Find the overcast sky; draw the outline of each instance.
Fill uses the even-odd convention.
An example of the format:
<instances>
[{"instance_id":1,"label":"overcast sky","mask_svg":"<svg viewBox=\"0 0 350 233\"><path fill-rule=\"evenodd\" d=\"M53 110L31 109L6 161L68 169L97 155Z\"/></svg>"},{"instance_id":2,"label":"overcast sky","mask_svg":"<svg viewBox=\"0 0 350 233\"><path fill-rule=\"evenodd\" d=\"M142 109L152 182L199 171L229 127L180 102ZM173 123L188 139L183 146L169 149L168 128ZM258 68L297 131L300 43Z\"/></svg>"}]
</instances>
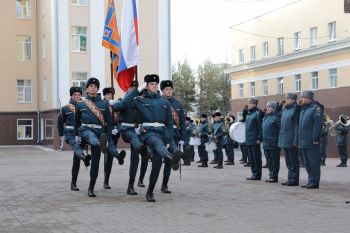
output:
<instances>
[{"instance_id":1,"label":"overcast sky","mask_svg":"<svg viewBox=\"0 0 350 233\"><path fill-rule=\"evenodd\" d=\"M296 1L297 0L171 0L171 32L172 54L172 62L174 65L178 61L182 61L186 58L194 69L199 65L208 59L216 63L227 62L231 63L231 35L229 27L233 25L278 8Z\"/></svg>"}]
</instances>

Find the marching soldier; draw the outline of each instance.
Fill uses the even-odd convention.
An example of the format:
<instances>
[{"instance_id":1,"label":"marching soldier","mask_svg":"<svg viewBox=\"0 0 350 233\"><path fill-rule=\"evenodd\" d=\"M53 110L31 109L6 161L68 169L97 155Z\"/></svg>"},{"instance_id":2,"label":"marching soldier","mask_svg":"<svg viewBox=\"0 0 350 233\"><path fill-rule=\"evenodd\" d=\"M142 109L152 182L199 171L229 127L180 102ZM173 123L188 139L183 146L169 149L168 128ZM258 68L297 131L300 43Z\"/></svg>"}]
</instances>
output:
<instances>
[{"instance_id":1,"label":"marching soldier","mask_svg":"<svg viewBox=\"0 0 350 233\"><path fill-rule=\"evenodd\" d=\"M104 156L104 181L103 185L104 189L111 189L110 185L109 184L109 180L112 168L113 162L114 157L118 154L118 163L121 165L125 164L124 163L124 159L126 155L126 153L123 149L120 153L117 151L117 147L118 141L120 137L120 127L119 123L120 119L119 112L116 112L112 110L112 106L109 106L110 99L111 101L115 92L113 87L107 87L103 89L104 102L108 103L108 104L112 120L112 122L113 128L111 132L111 136L108 141L107 153Z\"/></svg>"},{"instance_id":2,"label":"marching soldier","mask_svg":"<svg viewBox=\"0 0 350 233\"><path fill-rule=\"evenodd\" d=\"M301 96L301 105L302 105L300 114L298 132L298 145L302 152L304 158L305 168L308 174L308 184L301 186L304 188L311 189L315 189L319 188L320 176L320 160L319 146L322 128L323 122L323 112L320 106L315 103L314 98L314 93L311 91L302 91Z\"/></svg>"},{"instance_id":3,"label":"marching soldier","mask_svg":"<svg viewBox=\"0 0 350 233\"><path fill-rule=\"evenodd\" d=\"M225 135L224 128L224 123L222 117L221 119L222 114L219 112L217 112L213 114L213 121L214 119L213 128L213 135L212 133L213 140L216 145L216 148L214 152L217 156L216 158L217 160L217 165L213 168L222 169L223 167L223 153L222 148L223 150L224 136Z\"/></svg>"},{"instance_id":4,"label":"marching soldier","mask_svg":"<svg viewBox=\"0 0 350 233\"><path fill-rule=\"evenodd\" d=\"M288 169L288 181L281 183L282 185L293 186L299 186L299 151L297 147L298 121L299 121L300 107L296 102L297 98L297 95L293 93L288 93L285 95L285 99L280 102L279 106L281 109L284 105L281 116L281 125L279 135L278 146L284 150L285 158L286 165Z\"/></svg>"},{"instance_id":5,"label":"marching soldier","mask_svg":"<svg viewBox=\"0 0 350 233\"><path fill-rule=\"evenodd\" d=\"M133 102L133 106L136 110L139 117L141 139L144 144L150 147L152 154L152 170L150 176L149 184L146 196L147 202L155 202L153 191L157 181L162 163L162 159L171 160L171 167L175 170L179 170L179 162L182 156L182 152L180 150L176 150L171 154L167 149L165 144L170 144L172 148L176 147L173 137L174 128L170 102L161 97L158 90L159 76L154 74L150 75L146 75L144 79L145 83L147 83L146 88L140 93L141 95L135 98ZM125 96L124 100L132 99L136 96L130 94Z\"/></svg>"},{"instance_id":6,"label":"marching soldier","mask_svg":"<svg viewBox=\"0 0 350 233\"><path fill-rule=\"evenodd\" d=\"M247 180L261 180L262 166L262 162L260 144L262 139L261 112L257 106L258 100L252 97L248 99L248 112L245 123L246 127L245 135L246 139L245 144L247 146L251 167L252 176L248 177Z\"/></svg>"},{"instance_id":7,"label":"marching soldier","mask_svg":"<svg viewBox=\"0 0 350 233\"><path fill-rule=\"evenodd\" d=\"M337 132L336 138L336 142L339 154L341 161L341 163L336 166L338 167L347 167L347 161L348 157L347 152L348 136L347 136L349 131L348 127L345 126L341 124L337 124L335 127L335 129Z\"/></svg>"},{"instance_id":8,"label":"marching soldier","mask_svg":"<svg viewBox=\"0 0 350 233\"><path fill-rule=\"evenodd\" d=\"M88 197L95 197L94 188L98 175L101 152L106 153L106 144L109 136L110 137L112 128L111 117L108 103L102 100L98 92L100 85L99 79L91 78L87 82L86 86L88 93L86 98L76 104L75 129L75 134L78 136L76 140L78 144L82 141L86 142L91 145L91 152L92 154L90 176L90 181L88 191ZM79 154L77 150L74 153Z\"/></svg>"},{"instance_id":9,"label":"marching soldier","mask_svg":"<svg viewBox=\"0 0 350 233\"><path fill-rule=\"evenodd\" d=\"M277 103L273 101L267 101L267 108L262 123L262 142L265 154L270 158L270 164L268 168L269 170L269 179L266 180L266 182L273 183L278 183L278 177L280 166L280 150L278 146L278 138L280 126L280 118L276 112Z\"/></svg>"},{"instance_id":10,"label":"marching soldier","mask_svg":"<svg viewBox=\"0 0 350 233\"><path fill-rule=\"evenodd\" d=\"M74 153L73 158L72 172L71 189L73 191L80 191L76 184L80 167L80 159L82 159L87 167L89 164L89 160L92 158L89 156L83 156L83 149L81 145L76 145L74 129L75 117L75 104L81 100L82 93L82 89L79 87L70 87L70 94L71 98L68 104L62 107L60 115L58 117L57 124L58 126L59 136L64 138L67 144L71 145L74 150L75 147L77 151L79 151L78 155Z\"/></svg>"},{"instance_id":11,"label":"marching soldier","mask_svg":"<svg viewBox=\"0 0 350 233\"><path fill-rule=\"evenodd\" d=\"M199 167L208 167L208 153L204 144L209 142L209 132L207 116L206 114L202 113L200 116L199 136L200 138L201 143L198 147L198 151L200 159L200 161L203 163L200 165L197 166Z\"/></svg>"}]
</instances>

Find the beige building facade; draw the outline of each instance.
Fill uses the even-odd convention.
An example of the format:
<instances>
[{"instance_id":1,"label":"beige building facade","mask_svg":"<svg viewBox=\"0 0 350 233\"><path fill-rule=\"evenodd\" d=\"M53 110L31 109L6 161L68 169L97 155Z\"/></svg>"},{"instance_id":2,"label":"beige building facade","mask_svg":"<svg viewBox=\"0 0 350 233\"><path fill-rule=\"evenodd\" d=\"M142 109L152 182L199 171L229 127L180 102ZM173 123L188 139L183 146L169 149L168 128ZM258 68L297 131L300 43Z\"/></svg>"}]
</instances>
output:
<instances>
[{"instance_id":1,"label":"beige building facade","mask_svg":"<svg viewBox=\"0 0 350 233\"><path fill-rule=\"evenodd\" d=\"M344 12L344 0L302 0L272 12L232 27L233 48L232 53L233 65L225 71L231 78L232 92L231 111L240 118L243 107L249 97L254 96L258 98L260 108L265 108L266 102L270 100L280 101L285 93L292 92L299 93L303 90L313 90L315 94L315 99L325 106L325 111L336 121L340 113L344 112L350 115L350 32L349 28L350 14ZM334 139L330 139L330 150L335 156Z\"/></svg>"},{"instance_id":2,"label":"beige building facade","mask_svg":"<svg viewBox=\"0 0 350 233\"><path fill-rule=\"evenodd\" d=\"M111 86L111 76L109 52L101 44L107 1L81 0L9 0L0 2L0 23L2 34L0 61L1 74L0 79L5 88L0 94L0 145L40 144L51 145L57 148L59 142L56 122L60 107L68 103L69 99L69 87L74 86L84 86L88 78L93 77L99 78L101 85L100 92L105 87ZM153 1L139 1L139 28L140 60L138 70L138 76L141 84L146 73L159 73L162 79L171 79L170 52L170 1L151 0ZM118 13L118 24L120 24L121 12L123 0L115 0ZM123 93L113 79L113 84L116 90L116 97L121 97Z\"/></svg>"}]
</instances>

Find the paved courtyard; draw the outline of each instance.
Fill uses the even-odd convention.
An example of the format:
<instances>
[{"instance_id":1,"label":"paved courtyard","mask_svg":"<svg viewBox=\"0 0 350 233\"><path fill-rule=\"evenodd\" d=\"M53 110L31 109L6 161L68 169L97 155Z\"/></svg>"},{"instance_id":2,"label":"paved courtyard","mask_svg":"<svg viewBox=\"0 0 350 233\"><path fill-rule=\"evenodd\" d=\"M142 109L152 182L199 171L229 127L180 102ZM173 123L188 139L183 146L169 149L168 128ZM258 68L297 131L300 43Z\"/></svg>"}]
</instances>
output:
<instances>
[{"instance_id":1,"label":"paved courtyard","mask_svg":"<svg viewBox=\"0 0 350 233\"><path fill-rule=\"evenodd\" d=\"M250 175L250 170L237 163L233 166L224 166L223 171L211 168L198 168L196 163L182 169L182 180L179 179L179 172L173 172L169 186L173 193L169 195L160 192L161 175L154 193L157 201L153 204L145 201L146 188L136 187L137 196L126 196L126 189L128 181L128 161L121 167L115 160L110 182L112 189L107 191L102 188L103 177L102 160L101 161L100 174L95 190L98 198L88 198L87 193L89 173L82 165L78 180L79 193L70 191L70 170L73 156L71 151L57 151L51 152L32 147L7 148L0 146L0 232L57 232L153 232L166 233L177 232L185 233L202 232L260 232L294 232L319 233L323 232L338 233L350 231L350 204L344 204L345 200L350 200L350 168L336 168L339 159L327 159L327 167L322 167L320 190L306 190L299 187L285 187L280 184L269 184L262 181L248 181L244 179ZM281 158L280 182L285 181L286 171L283 158ZM301 169L301 184L305 184L306 174L305 169ZM266 168L263 172L263 180L268 177ZM241 158L238 154L236 161Z\"/></svg>"}]
</instances>

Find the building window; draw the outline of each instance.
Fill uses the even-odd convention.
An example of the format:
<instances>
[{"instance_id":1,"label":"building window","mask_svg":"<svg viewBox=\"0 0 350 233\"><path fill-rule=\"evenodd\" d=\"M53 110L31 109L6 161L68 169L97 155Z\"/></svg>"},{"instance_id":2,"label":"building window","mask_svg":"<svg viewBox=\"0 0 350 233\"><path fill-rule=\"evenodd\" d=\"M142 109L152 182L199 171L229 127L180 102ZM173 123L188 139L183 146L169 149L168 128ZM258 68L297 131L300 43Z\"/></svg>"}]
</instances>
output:
<instances>
[{"instance_id":1,"label":"building window","mask_svg":"<svg viewBox=\"0 0 350 233\"><path fill-rule=\"evenodd\" d=\"M267 58L269 56L268 43L269 42L264 42L263 45L263 58Z\"/></svg>"},{"instance_id":2,"label":"building window","mask_svg":"<svg viewBox=\"0 0 350 233\"><path fill-rule=\"evenodd\" d=\"M43 102L46 102L47 100L47 82L46 78L43 78Z\"/></svg>"},{"instance_id":3,"label":"building window","mask_svg":"<svg viewBox=\"0 0 350 233\"><path fill-rule=\"evenodd\" d=\"M311 89L313 90L317 90L318 88L318 72L312 72L311 75Z\"/></svg>"},{"instance_id":4,"label":"building window","mask_svg":"<svg viewBox=\"0 0 350 233\"><path fill-rule=\"evenodd\" d=\"M30 61L31 59L31 47L32 45L31 36L16 36L17 50L17 60L20 61Z\"/></svg>"},{"instance_id":5,"label":"building window","mask_svg":"<svg viewBox=\"0 0 350 233\"><path fill-rule=\"evenodd\" d=\"M280 38L278 38L277 41L278 49L277 47L278 54L276 55L283 55L284 53L284 38L282 37Z\"/></svg>"},{"instance_id":6,"label":"building window","mask_svg":"<svg viewBox=\"0 0 350 233\"><path fill-rule=\"evenodd\" d=\"M53 132L53 128L54 124L52 119L45 119L45 139L51 139L55 138L52 136L54 135Z\"/></svg>"},{"instance_id":7,"label":"building window","mask_svg":"<svg viewBox=\"0 0 350 233\"><path fill-rule=\"evenodd\" d=\"M277 81L277 94L283 94L284 93L283 86L283 78L278 78Z\"/></svg>"},{"instance_id":8,"label":"building window","mask_svg":"<svg viewBox=\"0 0 350 233\"><path fill-rule=\"evenodd\" d=\"M295 50L300 50L301 48L301 32L297 32L295 33L294 34L294 38Z\"/></svg>"},{"instance_id":9,"label":"building window","mask_svg":"<svg viewBox=\"0 0 350 233\"><path fill-rule=\"evenodd\" d=\"M295 86L294 88L296 92L300 92L301 90L301 76L302 75L298 74L294 76L295 82Z\"/></svg>"},{"instance_id":10,"label":"building window","mask_svg":"<svg viewBox=\"0 0 350 233\"><path fill-rule=\"evenodd\" d=\"M329 83L331 88L333 88L337 87L337 69L335 68L331 69L329 69Z\"/></svg>"},{"instance_id":11,"label":"building window","mask_svg":"<svg viewBox=\"0 0 350 233\"><path fill-rule=\"evenodd\" d=\"M239 49L239 64L244 63L244 56L243 49Z\"/></svg>"},{"instance_id":12,"label":"building window","mask_svg":"<svg viewBox=\"0 0 350 233\"><path fill-rule=\"evenodd\" d=\"M41 0L41 16L44 17L46 12L46 0Z\"/></svg>"},{"instance_id":13,"label":"building window","mask_svg":"<svg viewBox=\"0 0 350 233\"><path fill-rule=\"evenodd\" d=\"M88 0L71 0L71 4L74 5L83 6L87 6L88 4Z\"/></svg>"},{"instance_id":14,"label":"building window","mask_svg":"<svg viewBox=\"0 0 350 233\"><path fill-rule=\"evenodd\" d=\"M314 46L318 45L317 44L317 27L314 27L310 29L311 39L311 47Z\"/></svg>"},{"instance_id":15,"label":"building window","mask_svg":"<svg viewBox=\"0 0 350 233\"><path fill-rule=\"evenodd\" d=\"M86 86L88 74L85 72L73 72L72 75L72 86L77 87L81 87L83 91L83 94L87 93L86 92Z\"/></svg>"},{"instance_id":16,"label":"building window","mask_svg":"<svg viewBox=\"0 0 350 233\"><path fill-rule=\"evenodd\" d=\"M16 18L23 19L31 19L31 12L30 1L28 0L16 0Z\"/></svg>"},{"instance_id":17,"label":"building window","mask_svg":"<svg viewBox=\"0 0 350 233\"><path fill-rule=\"evenodd\" d=\"M79 52L86 52L87 50L87 27L73 26L72 29L72 51Z\"/></svg>"},{"instance_id":18,"label":"building window","mask_svg":"<svg viewBox=\"0 0 350 233\"><path fill-rule=\"evenodd\" d=\"M250 61L255 61L256 60L255 47L256 46L250 46Z\"/></svg>"},{"instance_id":19,"label":"building window","mask_svg":"<svg viewBox=\"0 0 350 233\"><path fill-rule=\"evenodd\" d=\"M268 95L268 80L263 80L263 95L266 95L264 96Z\"/></svg>"},{"instance_id":20,"label":"building window","mask_svg":"<svg viewBox=\"0 0 350 233\"><path fill-rule=\"evenodd\" d=\"M17 80L17 103L31 103L32 99L32 89L31 80Z\"/></svg>"},{"instance_id":21,"label":"building window","mask_svg":"<svg viewBox=\"0 0 350 233\"><path fill-rule=\"evenodd\" d=\"M337 41L336 40L336 23L335 21L328 24L328 36L329 42Z\"/></svg>"},{"instance_id":22,"label":"building window","mask_svg":"<svg viewBox=\"0 0 350 233\"><path fill-rule=\"evenodd\" d=\"M33 119L17 119L17 140L32 140L33 138Z\"/></svg>"},{"instance_id":23,"label":"building window","mask_svg":"<svg viewBox=\"0 0 350 233\"><path fill-rule=\"evenodd\" d=\"M244 95L243 83L239 84L239 97L243 97Z\"/></svg>"},{"instance_id":24,"label":"building window","mask_svg":"<svg viewBox=\"0 0 350 233\"><path fill-rule=\"evenodd\" d=\"M251 82L250 85L250 94L251 96L255 96L255 82Z\"/></svg>"},{"instance_id":25,"label":"building window","mask_svg":"<svg viewBox=\"0 0 350 233\"><path fill-rule=\"evenodd\" d=\"M42 36L42 59L46 59L46 36L44 33Z\"/></svg>"},{"instance_id":26,"label":"building window","mask_svg":"<svg viewBox=\"0 0 350 233\"><path fill-rule=\"evenodd\" d=\"M344 13L350 13L350 0L344 0Z\"/></svg>"}]
</instances>

